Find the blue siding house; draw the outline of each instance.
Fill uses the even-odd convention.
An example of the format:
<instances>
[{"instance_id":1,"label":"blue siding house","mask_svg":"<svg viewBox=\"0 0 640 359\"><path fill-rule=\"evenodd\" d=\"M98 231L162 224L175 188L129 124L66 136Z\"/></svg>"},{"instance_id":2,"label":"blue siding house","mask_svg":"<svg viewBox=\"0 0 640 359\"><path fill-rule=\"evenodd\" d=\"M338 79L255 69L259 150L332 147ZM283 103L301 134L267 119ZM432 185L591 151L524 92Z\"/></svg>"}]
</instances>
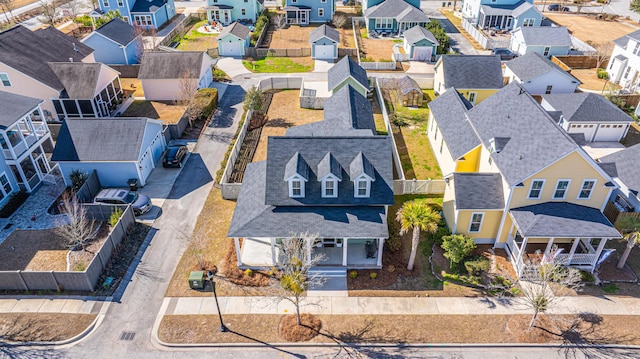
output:
<instances>
[{"instance_id":1,"label":"blue siding house","mask_svg":"<svg viewBox=\"0 0 640 359\"><path fill-rule=\"evenodd\" d=\"M124 21L132 25L136 25L146 29L154 28L158 28L176 15L176 10L174 0L99 0L100 10L104 13L112 10L119 11Z\"/></svg>"},{"instance_id":2,"label":"blue siding house","mask_svg":"<svg viewBox=\"0 0 640 359\"><path fill-rule=\"evenodd\" d=\"M264 9L263 0L207 0L207 5L205 9L207 12L207 16L210 23L214 21L226 26L236 21L249 22L254 23L260 14Z\"/></svg>"},{"instance_id":3,"label":"blue siding house","mask_svg":"<svg viewBox=\"0 0 640 359\"><path fill-rule=\"evenodd\" d=\"M430 20L423 11L419 9L419 0L386 0L382 1L372 0L366 4L367 8L363 9L366 25L368 31L387 32L403 32L415 26L424 27Z\"/></svg>"},{"instance_id":4,"label":"blue siding house","mask_svg":"<svg viewBox=\"0 0 640 359\"><path fill-rule=\"evenodd\" d=\"M543 15L533 4L533 0L464 0L462 8L463 15L470 23L478 26L484 29L509 30L521 27L536 27L541 26Z\"/></svg>"},{"instance_id":5,"label":"blue siding house","mask_svg":"<svg viewBox=\"0 0 640 359\"><path fill-rule=\"evenodd\" d=\"M107 64L122 64L126 65L138 63L142 50L142 40L141 35L136 35L134 27L127 23L121 20L116 18L97 29L82 40L84 44L94 49L94 57L97 62L101 62Z\"/></svg>"},{"instance_id":6,"label":"blue siding house","mask_svg":"<svg viewBox=\"0 0 640 359\"><path fill-rule=\"evenodd\" d=\"M335 2L331 0L286 0L284 9L286 13L287 24L293 24L306 25L310 23L324 23L329 22L332 20L335 10Z\"/></svg>"}]
</instances>

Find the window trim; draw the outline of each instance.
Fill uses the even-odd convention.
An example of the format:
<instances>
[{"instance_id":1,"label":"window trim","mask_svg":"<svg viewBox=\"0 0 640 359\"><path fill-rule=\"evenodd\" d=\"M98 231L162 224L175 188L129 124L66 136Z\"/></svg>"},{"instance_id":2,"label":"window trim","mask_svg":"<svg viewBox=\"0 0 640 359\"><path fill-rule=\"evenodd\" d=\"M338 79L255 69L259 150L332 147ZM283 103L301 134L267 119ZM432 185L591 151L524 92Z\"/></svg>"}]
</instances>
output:
<instances>
[{"instance_id":1,"label":"window trim","mask_svg":"<svg viewBox=\"0 0 640 359\"><path fill-rule=\"evenodd\" d=\"M333 176L329 175L322 179L321 186L321 192L322 198L337 198L338 196L338 179ZM327 188L326 186L328 182L332 182L333 186L333 194L328 196L327 192Z\"/></svg>"},{"instance_id":2,"label":"window trim","mask_svg":"<svg viewBox=\"0 0 640 359\"><path fill-rule=\"evenodd\" d=\"M372 182L368 177L362 176L360 176L354 179L354 198L370 198L371 182ZM362 181L366 183L365 191L365 195L360 195L359 192L359 185Z\"/></svg>"},{"instance_id":3,"label":"window trim","mask_svg":"<svg viewBox=\"0 0 640 359\"><path fill-rule=\"evenodd\" d=\"M470 218L468 230L469 233L477 233L481 232L482 226L484 219L484 212L472 212ZM481 216L479 221L477 230L472 230L472 226L474 225L474 217L475 215L479 215Z\"/></svg>"},{"instance_id":4,"label":"window trim","mask_svg":"<svg viewBox=\"0 0 640 359\"><path fill-rule=\"evenodd\" d=\"M124 7L124 0L117 0L117 6L120 7Z\"/></svg>"},{"instance_id":5,"label":"window trim","mask_svg":"<svg viewBox=\"0 0 640 359\"><path fill-rule=\"evenodd\" d=\"M475 103L477 99L477 92L468 92L468 99L470 103L475 104ZM473 100L472 98L473 96Z\"/></svg>"},{"instance_id":6,"label":"window trim","mask_svg":"<svg viewBox=\"0 0 640 359\"><path fill-rule=\"evenodd\" d=\"M12 83L8 75L9 74L5 72L1 72L3 73L0 73L0 76L4 75L6 78L6 82L10 83L7 86L5 83L5 79L4 81L1 77L0 79L0 83L2 83L2 86L5 87L12 87Z\"/></svg>"},{"instance_id":7,"label":"window trim","mask_svg":"<svg viewBox=\"0 0 640 359\"><path fill-rule=\"evenodd\" d=\"M320 17L324 17L324 8L318 8L318 16Z\"/></svg>"},{"instance_id":8,"label":"window trim","mask_svg":"<svg viewBox=\"0 0 640 359\"><path fill-rule=\"evenodd\" d=\"M571 179L565 178L561 178L556 181L556 184L552 197L553 200L562 200L566 199L571 183ZM561 197L557 197L556 194L559 189L558 188L560 182L567 182L567 186L564 190L564 195Z\"/></svg>"},{"instance_id":9,"label":"window trim","mask_svg":"<svg viewBox=\"0 0 640 359\"><path fill-rule=\"evenodd\" d=\"M304 198L305 196L305 180L301 177L298 175L294 175L286 181L288 182L289 196L291 198ZM295 196L294 192L294 182L296 183L300 183L300 194Z\"/></svg>"},{"instance_id":10,"label":"window trim","mask_svg":"<svg viewBox=\"0 0 640 359\"><path fill-rule=\"evenodd\" d=\"M528 192L527 199L534 200L541 199L544 187L546 180L544 179L532 179L530 187ZM536 183L537 182L542 182L542 185L539 190L539 195L536 197L531 197L531 192L533 189L534 183Z\"/></svg>"},{"instance_id":11,"label":"window trim","mask_svg":"<svg viewBox=\"0 0 640 359\"><path fill-rule=\"evenodd\" d=\"M526 18L523 20L523 24L522 27L533 27L535 24L535 18Z\"/></svg>"},{"instance_id":12,"label":"window trim","mask_svg":"<svg viewBox=\"0 0 640 359\"><path fill-rule=\"evenodd\" d=\"M4 196L0 201L4 200L12 194L15 190L6 172L2 172L1 174L0 172L0 178L5 177L9 186L11 190L10 192L6 192L6 190L4 189L4 185L0 180L0 190L1 192Z\"/></svg>"},{"instance_id":13,"label":"window trim","mask_svg":"<svg viewBox=\"0 0 640 359\"><path fill-rule=\"evenodd\" d=\"M108 7L110 6L109 1L110 0L102 0L102 3L103 7Z\"/></svg>"},{"instance_id":14,"label":"window trim","mask_svg":"<svg viewBox=\"0 0 640 359\"><path fill-rule=\"evenodd\" d=\"M597 183L597 179L584 179L581 185L576 199L579 200L590 200L593 193L596 185ZM581 197L582 192L584 189L584 185L588 182L593 182L593 184L589 192L589 193L588 197Z\"/></svg>"}]
</instances>

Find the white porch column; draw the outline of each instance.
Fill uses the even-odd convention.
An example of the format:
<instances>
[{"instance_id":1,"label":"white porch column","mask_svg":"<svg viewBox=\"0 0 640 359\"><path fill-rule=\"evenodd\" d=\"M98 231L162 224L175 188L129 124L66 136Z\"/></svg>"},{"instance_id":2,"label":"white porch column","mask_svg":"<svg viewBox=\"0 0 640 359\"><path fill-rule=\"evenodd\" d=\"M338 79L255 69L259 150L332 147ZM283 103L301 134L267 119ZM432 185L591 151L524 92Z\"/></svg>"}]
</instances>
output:
<instances>
[{"instance_id":1,"label":"white porch column","mask_svg":"<svg viewBox=\"0 0 640 359\"><path fill-rule=\"evenodd\" d=\"M275 266L277 265L276 253L275 242L275 238L271 238L271 249L272 261L272 265Z\"/></svg>"},{"instance_id":2,"label":"white porch column","mask_svg":"<svg viewBox=\"0 0 640 359\"><path fill-rule=\"evenodd\" d=\"M528 242L528 237L524 237L523 240L523 241L519 249L519 256L521 257L525 254L525 250ZM517 248L517 243L516 244L514 240L514 242L516 245Z\"/></svg>"},{"instance_id":3,"label":"white porch column","mask_svg":"<svg viewBox=\"0 0 640 359\"><path fill-rule=\"evenodd\" d=\"M602 238L597 248L594 260L592 264L591 272L592 274L595 268L595 265L597 262L601 254L608 239L609 238Z\"/></svg>"},{"instance_id":4,"label":"white porch column","mask_svg":"<svg viewBox=\"0 0 640 359\"><path fill-rule=\"evenodd\" d=\"M243 264L241 258L241 250L239 240L239 238L235 237L234 239L236 252L237 258L238 266L242 266Z\"/></svg>"},{"instance_id":5,"label":"white porch column","mask_svg":"<svg viewBox=\"0 0 640 359\"><path fill-rule=\"evenodd\" d=\"M569 265L571 262L573 255L574 255L578 245L581 240L581 238L576 238L573 243L572 247L568 256L566 265Z\"/></svg>"},{"instance_id":6,"label":"white porch column","mask_svg":"<svg viewBox=\"0 0 640 359\"><path fill-rule=\"evenodd\" d=\"M348 238L343 238L343 242L342 247L343 253L342 266L347 266L348 251L347 242L348 242Z\"/></svg>"},{"instance_id":7,"label":"white porch column","mask_svg":"<svg viewBox=\"0 0 640 359\"><path fill-rule=\"evenodd\" d=\"M550 252L552 248L553 244L555 238L551 237L549 241L545 250L543 258L543 262L544 262L547 256Z\"/></svg>"},{"instance_id":8,"label":"white porch column","mask_svg":"<svg viewBox=\"0 0 640 359\"><path fill-rule=\"evenodd\" d=\"M308 252L307 255L307 259L308 263L311 263L312 259L312 241L309 237L308 239L307 237L306 242Z\"/></svg>"},{"instance_id":9,"label":"white porch column","mask_svg":"<svg viewBox=\"0 0 640 359\"><path fill-rule=\"evenodd\" d=\"M377 266L381 267L382 265L382 259L383 249L385 241L385 238L379 238L379 242L377 262Z\"/></svg>"}]
</instances>

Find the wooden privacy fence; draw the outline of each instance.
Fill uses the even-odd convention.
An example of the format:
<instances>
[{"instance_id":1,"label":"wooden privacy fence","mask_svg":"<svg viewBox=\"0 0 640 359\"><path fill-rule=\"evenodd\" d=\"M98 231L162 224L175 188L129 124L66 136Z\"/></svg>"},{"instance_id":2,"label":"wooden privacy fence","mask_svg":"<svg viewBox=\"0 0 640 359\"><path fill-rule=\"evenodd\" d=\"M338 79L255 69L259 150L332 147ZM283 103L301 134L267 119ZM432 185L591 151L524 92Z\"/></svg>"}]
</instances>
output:
<instances>
[{"instance_id":1,"label":"wooden privacy fence","mask_svg":"<svg viewBox=\"0 0 640 359\"><path fill-rule=\"evenodd\" d=\"M242 185L242 183L229 183L229 181L246 135L249 123L253 113L250 109L246 114L243 125L233 146L222 176L220 186L221 194L222 198L228 200L237 199Z\"/></svg>"},{"instance_id":2,"label":"wooden privacy fence","mask_svg":"<svg viewBox=\"0 0 640 359\"><path fill-rule=\"evenodd\" d=\"M603 213L611 223L615 224L623 218L630 217L636 219L640 219L640 212L623 212L619 210L613 202L608 202Z\"/></svg>"},{"instance_id":3,"label":"wooden privacy fence","mask_svg":"<svg viewBox=\"0 0 640 359\"><path fill-rule=\"evenodd\" d=\"M306 57L311 56L311 48L263 48L252 47L245 49L246 56L258 59L263 58L270 56L275 57Z\"/></svg>"},{"instance_id":4,"label":"wooden privacy fence","mask_svg":"<svg viewBox=\"0 0 640 359\"><path fill-rule=\"evenodd\" d=\"M597 60L594 56L580 55L571 55L569 56L552 56L551 61L570 73L571 69L586 69L595 68L597 65Z\"/></svg>"},{"instance_id":5,"label":"wooden privacy fence","mask_svg":"<svg viewBox=\"0 0 640 359\"><path fill-rule=\"evenodd\" d=\"M86 205L90 216L100 220L107 220L116 206L124 209L123 214L110 233L100 249L96 252L95 256L84 271L67 272L63 271L26 271L22 270L0 271L0 290L59 290L82 291L93 291L98 282L100 276L108 263L113 252L122 241L129 229L136 221L131 207L104 205Z\"/></svg>"}]
</instances>

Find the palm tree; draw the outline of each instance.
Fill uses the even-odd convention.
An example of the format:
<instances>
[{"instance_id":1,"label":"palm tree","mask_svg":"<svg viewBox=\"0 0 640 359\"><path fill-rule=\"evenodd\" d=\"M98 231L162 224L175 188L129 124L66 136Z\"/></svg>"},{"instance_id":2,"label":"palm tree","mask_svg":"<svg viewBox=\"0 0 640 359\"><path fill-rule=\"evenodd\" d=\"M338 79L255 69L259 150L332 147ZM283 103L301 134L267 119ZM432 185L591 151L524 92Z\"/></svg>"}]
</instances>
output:
<instances>
[{"instance_id":1,"label":"palm tree","mask_svg":"<svg viewBox=\"0 0 640 359\"><path fill-rule=\"evenodd\" d=\"M617 265L617 269L622 269L625 265L630 253L632 249L636 244L640 243L640 218L632 217L623 217L618 223L617 227L619 228L623 234L623 238L627 240L627 244L626 248L619 261Z\"/></svg>"},{"instance_id":2,"label":"palm tree","mask_svg":"<svg viewBox=\"0 0 640 359\"><path fill-rule=\"evenodd\" d=\"M414 201L405 202L402 207L397 211L396 220L401 223L400 235L406 234L409 230L413 230L412 241L412 249L407 269L412 271L414 264L421 230L431 233L435 233L441 218L440 214L432 209L426 202Z\"/></svg>"}]
</instances>

